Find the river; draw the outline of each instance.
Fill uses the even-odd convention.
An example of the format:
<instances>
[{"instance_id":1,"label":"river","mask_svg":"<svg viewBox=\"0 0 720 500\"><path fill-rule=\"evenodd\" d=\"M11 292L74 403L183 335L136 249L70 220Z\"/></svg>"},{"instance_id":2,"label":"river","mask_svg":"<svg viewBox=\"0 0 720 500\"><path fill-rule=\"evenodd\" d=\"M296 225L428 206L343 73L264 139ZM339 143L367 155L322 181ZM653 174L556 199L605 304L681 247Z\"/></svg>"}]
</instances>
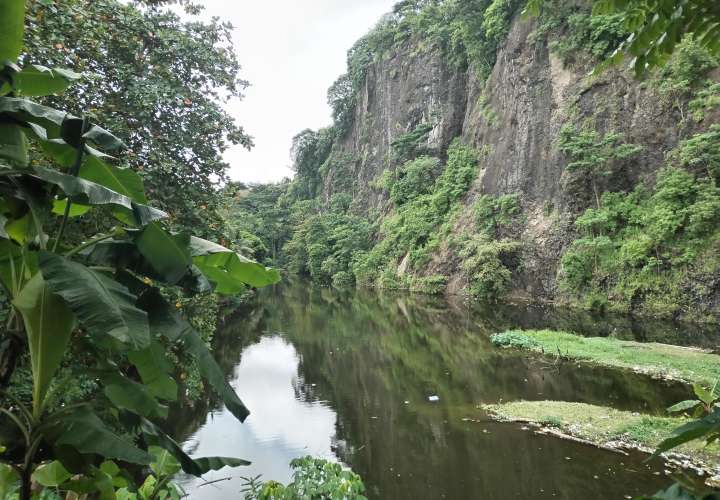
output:
<instances>
[{"instance_id":1,"label":"river","mask_svg":"<svg viewBox=\"0 0 720 500\"><path fill-rule=\"evenodd\" d=\"M479 404L515 400L566 400L609 405L621 409L654 413L687 396L687 388L617 371L595 369L568 363L557 365L493 348L489 335L512 327L555 327L593 334L703 345L711 336L706 332L664 322L637 322L621 317L606 317L528 306L489 306L472 308L435 298L364 290L341 292L299 283L262 291L255 307L230 315L216 334L216 354L235 389L252 412L243 425L213 398L198 406L177 411L172 424L185 449L194 456L234 456L252 460L252 466L209 473L203 480L184 477L180 482L195 500L242 498L243 476L290 481L289 460L308 455L339 461L363 476L369 499L620 499L653 492L669 484L662 462L644 463L645 455L623 455L536 434L521 425L494 423L478 408Z\"/></svg>"}]
</instances>

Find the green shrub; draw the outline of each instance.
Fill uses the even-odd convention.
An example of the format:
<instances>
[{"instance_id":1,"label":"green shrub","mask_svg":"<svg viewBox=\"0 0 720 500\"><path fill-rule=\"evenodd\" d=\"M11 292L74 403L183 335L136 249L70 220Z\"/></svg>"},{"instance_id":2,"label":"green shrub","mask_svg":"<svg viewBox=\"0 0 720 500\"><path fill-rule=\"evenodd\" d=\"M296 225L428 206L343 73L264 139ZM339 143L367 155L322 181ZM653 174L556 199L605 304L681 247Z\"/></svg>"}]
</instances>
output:
<instances>
[{"instance_id":1,"label":"green shrub","mask_svg":"<svg viewBox=\"0 0 720 500\"><path fill-rule=\"evenodd\" d=\"M245 478L245 484L242 492L246 500L285 500L308 499L323 499L366 500L364 495L365 487L360 477L350 470L344 469L340 464L308 456L290 461L293 472L293 481L287 485L283 485L275 481L262 482L259 477L253 478Z\"/></svg>"},{"instance_id":2,"label":"green shrub","mask_svg":"<svg viewBox=\"0 0 720 500\"><path fill-rule=\"evenodd\" d=\"M410 291L428 294L442 294L447 287L448 277L444 275L434 275L430 276L416 277L412 280L410 287Z\"/></svg>"},{"instance_id":3,"label":"green shrub","mask_svg":"<svg viewBox=\"0 0 720 500\"><path fill-rule=\"evenodd\" d=\"M693 99L688 103L688 107L695 121L701 122L700 121L704 120L706 112L711 109L717 108L720 104L720 83L710 83L707 87L697 91Z\"/></svg>"},{"instance_id":4,"label":"green shrub","mask_svg":"<svg viewBox=\"0 0 720 500\"><path fill-rule=\"evenodd\" d=\"M600 15L593 15L583 12L578 12L567 17L567 27L565 32L558 36L551 44L551 48L556 51L565 64L577 61L579 55L588 55L591 62L602 60L608 56L626 39L628 34L624 26L625 18L624 14Z\"/></svg>"},{"instance_id":5,"label":"green shrub","mask_svg":"<svg viewBox=\"0 0 720 500\"><path fill-rule=\"evenodd\" d=\"M390 192L390 198L398 206L411 201L421 195L426 194L433 190L433 184L441 161L436 158L422 156L405 164L398 170L397 177L393 183Z\"/></svg>"},{"instance_id":6,"label":"green shrub","mask_svg":"<svg viewBox=\"0 0 720 500\"><path fill-rule=\"evenodd\" d=\"M660 171L652 190L642 185L629 193L603 193L600 208L587 209L575 222L582 235L571 244L561 259L560 284L562 289L582 304L603 307L611 302L618 309L628 310L636 306L654 314L671 315L687 305L692 298L681 291L686 277L693 273L714 273L720 266L715 244L720 240L720 190L716 184L715 176L719 165L717 147L720 143L720 127L713 126L708 132L698 134L683 142L669 157L669 165ZM701 287L694 287L700 293L704 293Z\"/></svg>"},{"instance_id":7,"label":"green shrub","mask_svg":"<svg viewBox=\"0 0 720 500\"><path fill-rule=\"evenodd\" d=\"M495 346L509 348L528 350L537 348L541 345L537 341L529 337L519 330L512 330L494 334L491 337L491 341Z\"/></svg>"},{"instance_id":8,"label":"green shrub","mask_svg":"<svg viewBox=\"0 0 720 500\"><path fill-rule=\"evenodd\" d=\"M394 157L399 160L406 160L414 158L418 152L423 150L423 144L427 143L428 137L434 126L428 123L421 123L412 131L400 136L391 143L391 146Z\"/></svg>"},{"instance_id":9,"label":"green shrub","mask_svg":"<svg viewBox=\"0 0 720 500\"><path fill-rule=\"evenodd\" d=\"M452 217L460 199L468 190L477 173L478 153L456 139L448 150L448 159L444 167L435 158L423 157L407 163L401 168L399 178L391 181L391 199L394 203L394 212L385 218L379 228L379 241L368 252L357 255L352 266L357 283L366 286L378 286L384 288L400 288L407 289L413 287L413 273L422 269L429 261L432 254L441 245L440 232L448 233L450 228L447 224ZM397 271L400 261L407 256L409 260L409 276L397 277ZM439 291L445 287L439 282L418 284L417 287ZM442 171L433 182L435 171L442 167ZM387 180L391 177L387 174L382 174Z\"/></svg>"},{"instance_id":10,"label":"green shrub","mask_svg":"<svg viewBox=\"0 0 720 500\"><path fill-rule=\"evenodd\" d=\"M590 178L597 207L600 208L600 188L598 184L602 178L612 175L620 161L629 159L638 155L642 150L641 146L625 143L621 134L613 132L601 135L596 131L591 129L578 130L573 124L566 124L561 128L557 142L558 147L570 160L566 167L569 172L578 172Z\"/></svg>"},{"instance_id":11,"label":"green shrub","mask_svg":"<svg viewBox=\"0 0 720 500\"><path fill-rule=\"evenodd\" d=\"M516 0L493 0L492 2L484 13L482 25L485 32L485 36L487 40L497 45L503 42L510 28L510 22L520 2Z\"/></svg>"},{"instance_id":12,"label":"green shrub","mask_svg":"<svg viewBox=\"0 0 720 500\"><path fill-rule=\"evenodd\" d=\"M510 268L517 268L518 264L514 262L517 258L517 254L521 247L519 242L507 239L497 240L490 239L486 234L478 234L468 239L463 245L459 253L462 260L461 268L466 273L469 283L468 291L473 296L483 300L498 300L507 290L512 277L512 272Z\"/></svg>"},{"instance_id":13,"label":"green shrub","mask_svg":"<svg viewBox=\"0 0 720 500\"><path fill-rule=\"evenodd\" d=\"M461 259L461 268L465 273L468 283L468 294L483 300L496 300L505 294L511 281L513 269L519 269L521 242L499 235L500 231L509 227L520 212L518 194L506 194L500 196L482 195L473 206L477 233L470 235L466 234L459 244L459 255Z\"/></svg>"}]
</instances>

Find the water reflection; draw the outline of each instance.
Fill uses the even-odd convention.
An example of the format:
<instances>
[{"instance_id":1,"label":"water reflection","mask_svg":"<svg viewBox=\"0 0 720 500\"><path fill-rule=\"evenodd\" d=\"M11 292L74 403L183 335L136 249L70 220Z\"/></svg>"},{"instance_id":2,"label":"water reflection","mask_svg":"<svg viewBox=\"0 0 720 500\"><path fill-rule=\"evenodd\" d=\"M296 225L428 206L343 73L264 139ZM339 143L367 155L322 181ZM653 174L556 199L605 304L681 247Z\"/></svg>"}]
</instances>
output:
<instances>
[{"instance_id":1,"label":"water reflection","mask_svg":"<svg viewBox=\"0 0 720 500\"><path fill-rule=\"evenodd\" d=\"M285 482L290 480L289 462L296 457L308 454L333 460L332 443L336 421L335 411L320 401L308 402L299 397L295 387L303 385L298 376L299 357L294 347L280 336L267 336L243 351L241 361L234 370L232 384L247 406L253 410L244 424L240 424L230 412L223 408L209 413L205 422L185 443L184 448L194 456L235 456L251 458L252 466L232 470L228 469L206 475L204 481L186 478L181 482L186 489L193 491L192 498L207 499L225 499L241 490L243 481L240 476L251 477L261 474L265 477ZM202 483L230 477L227 481L201 486Z\"/></svg>"},{"instance_id":2,"label":"water reflection","mask_svg":"<svg viewBox=\"0 0 720 500\"><path fill-rule=\"evenodd\" d=\"M221 455L246 457L254 462L250 468L222 471L206 477L207 481L230 476L232 480L200 487L198 481L187 482L194 499L239 498L240 476L257 475L282 481L289 480L288 461L307 454L337 459L349 465L364 477L371 498L481 498L485 499L528 498L606 499L653 492L667 482L657 468L642 463L642 457L626 457L568 442L538 436L517 426L491 423L478 408L478 404L521 399L554 399L612 405L617 408L654 413L687 396L686 386L666 384L637 375L570 364L555 365L493 348L488 335L509 327L551 327L559 316L516 307L469 311L434 299L361 291L343 294L335 291L302 286L284 286L265 292L251 318L242 313L216 336L222 345L217 348L236 388L253 413L242 426L223 408L210 409L206 417L181 417L175 432L194 456ZM580 332L597 328L597 318L571 317L563 313L561 321L573 323ZM428 402L430 394L440 397L437 403Z\"/></svg>"}]
</instances>

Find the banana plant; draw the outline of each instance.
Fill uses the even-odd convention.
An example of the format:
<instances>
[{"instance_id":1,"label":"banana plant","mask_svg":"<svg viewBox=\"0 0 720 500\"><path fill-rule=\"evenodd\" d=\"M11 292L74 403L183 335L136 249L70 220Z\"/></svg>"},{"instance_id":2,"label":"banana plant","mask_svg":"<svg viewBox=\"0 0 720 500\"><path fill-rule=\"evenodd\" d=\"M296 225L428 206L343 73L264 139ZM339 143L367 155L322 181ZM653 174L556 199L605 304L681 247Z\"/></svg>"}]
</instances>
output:
<instances>
[{"instance_id":1,"label":"banana plant","mask_svg":"<svg viewBox=\"0 0 720 500\"><path fill-rule=\"evenodd\" d=\"M133 170L119 166L115 157L125 147L120 139L90 120L30 100L64 91L82 76L67 70L15 64L22 46L24 0L4 0L0 5L0 283L12 305L4 335L28 354L33 384L30 402L12 399L12 394L2 394L11 404L0 411L0 458L0 493L17 485L21 500L32 498L32 483L44 475L33 472L65 472L83 481L63 479L62 486L81 495L93 491L102 498L115 498L101 465L109 460L146 467L154 461L149 450L163 449L176 458L183 471L197 476L227 466L247 465L246 460L218 457L192 459L158 426L167 415L167 404L177 399L178 387L173 377L174 368L167 354L180 347L194 356L205 381L241 422L250 413L226 380L201 337L164 297L160 287L180 287L187 293L236 294L250 287L261 287L277 282L280 274L222 246L184 233L171 233L162 224L166 214L148 205L141 178ZM53 409L47 403L60 364L71 345L96 362L88 370L102 389L95 401ZM67 236L69 225L88 216L110 221L102 233L84 236L80 242ZM125 438L105 423L108 413L136 440ZM59 465L49 469L48 460Z\"/></svg>"}]
</instances>

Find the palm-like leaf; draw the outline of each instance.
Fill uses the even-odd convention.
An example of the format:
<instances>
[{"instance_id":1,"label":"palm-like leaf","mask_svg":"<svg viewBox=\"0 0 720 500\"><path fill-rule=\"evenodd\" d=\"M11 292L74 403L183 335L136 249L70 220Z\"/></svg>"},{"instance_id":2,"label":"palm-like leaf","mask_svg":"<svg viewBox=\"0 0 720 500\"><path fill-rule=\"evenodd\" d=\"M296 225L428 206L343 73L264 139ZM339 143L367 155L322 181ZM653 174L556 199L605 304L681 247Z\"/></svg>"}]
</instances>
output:
<instances>
[{"instance_id":1,"label":"palm-like leaf","mask_svg":"<svg viewBox=\"0 0 720 500\"><path fill-rule=\"evenodd\" d=\"M150 343L150 335L148 327L147 314L135 306L137 298L122 285L101 273L92 270L83 265L49 252L41 252L39 256L39 266L50 289L64 299L70 309L74 312L82 326L94 335L109 335L135 349L147 347Z\"/></svg>"}]
</instances>

